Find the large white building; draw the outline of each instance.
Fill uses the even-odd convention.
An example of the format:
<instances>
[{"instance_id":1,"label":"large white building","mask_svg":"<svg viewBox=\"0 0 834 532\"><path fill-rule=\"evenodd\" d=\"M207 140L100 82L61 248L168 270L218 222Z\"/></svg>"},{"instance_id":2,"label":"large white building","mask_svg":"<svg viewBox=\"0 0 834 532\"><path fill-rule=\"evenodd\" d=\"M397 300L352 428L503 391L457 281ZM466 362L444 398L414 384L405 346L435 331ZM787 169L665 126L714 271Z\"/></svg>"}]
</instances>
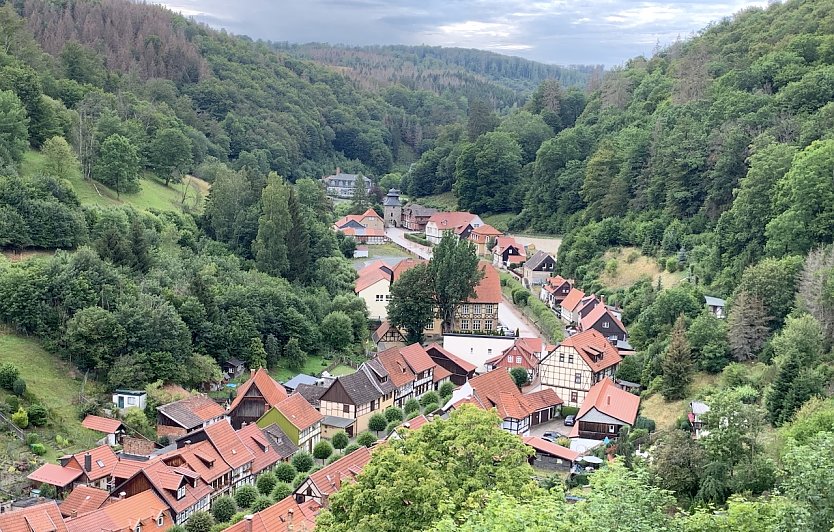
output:
<instances>
[{"instance_id":1,"label":"large white building","mask_svg":"<svg viewBox=\"0 0 834 532\"><path fill-rule=\"evenodd\" d=\"M470 232L474 229L483 225L482 219L477 215L466 212L437 212L429 218L425 228L426 239L433 244L439 244L445 234L454 234L461 238L468 238Z\"/></svg>"}]
</instances>

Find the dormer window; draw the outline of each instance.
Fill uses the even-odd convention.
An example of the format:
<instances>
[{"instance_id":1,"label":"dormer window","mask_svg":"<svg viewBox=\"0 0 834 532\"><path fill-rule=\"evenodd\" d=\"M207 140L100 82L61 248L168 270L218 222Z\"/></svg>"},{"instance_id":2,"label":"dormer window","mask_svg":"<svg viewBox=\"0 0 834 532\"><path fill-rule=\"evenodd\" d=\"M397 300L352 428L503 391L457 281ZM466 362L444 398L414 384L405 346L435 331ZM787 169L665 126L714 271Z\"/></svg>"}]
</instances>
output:
<instances>
[{"instance_id":1,"label":"dormer window","mask_svg":"<svg viewBox=\"0 0 834 532\"><path fill-rule=\"evenodd\" d=\"M157 525L158 527L162 527L164 524L164 515L159 515L157 519Z\"/></svg>"},{"instance_id":2,"label":"dormer window","mask_svg":"<svg viewBox=\"0 0 834 532\"><path fill-rule=\"evenodd\" d=\"M184 485L183 485L178 488L177 493L177 500L180 500L185 497L186 490Z\"/></svg>"},{"instance_id":3,"label":"dormer window","mask_svg":"<svg viewBox=\"0 0 834 532\"><path fill-rule=\"evenodd\" d=\"M142 528L142 527L141 523L138 523L135 527L134 532L141 532Z\"/></svg>"},{"instance_id":4,"label":"dormer window","mask_svg":"<svg viewBox=\"0 0 834 532\"><path fill-rule=\"evenodd\" d=\"M610 322L608 321L606 321L602 323L603 328L609 328L610 326Z\"/></svg>"}]
</instances>

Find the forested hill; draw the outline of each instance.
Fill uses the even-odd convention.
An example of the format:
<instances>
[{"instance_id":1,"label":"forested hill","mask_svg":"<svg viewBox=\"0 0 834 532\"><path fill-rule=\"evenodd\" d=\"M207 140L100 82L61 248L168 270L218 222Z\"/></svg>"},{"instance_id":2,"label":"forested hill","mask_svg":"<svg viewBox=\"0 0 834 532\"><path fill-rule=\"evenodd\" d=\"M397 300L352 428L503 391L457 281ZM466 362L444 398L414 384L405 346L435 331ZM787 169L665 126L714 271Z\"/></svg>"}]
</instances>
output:
<instances>
[{"instance_id":1,"label":"forested hill","mask_svg":"<svg viewBox=\"0 0 834 532\"><path fill-rule=\"evenodd\" d=\"M555 79L565 86L585 87L591 79L600 79L604 68L600 65L552 65L475 49L396 45L351 47L321 43L294 44L285 43L272 43L277 49L321 63L338 67L362 87L376 89L398 84L414 89L428 90L437 94L484 98L494 103L499 109L522 103L542 80Z\"/></svg>"}]
</instances>

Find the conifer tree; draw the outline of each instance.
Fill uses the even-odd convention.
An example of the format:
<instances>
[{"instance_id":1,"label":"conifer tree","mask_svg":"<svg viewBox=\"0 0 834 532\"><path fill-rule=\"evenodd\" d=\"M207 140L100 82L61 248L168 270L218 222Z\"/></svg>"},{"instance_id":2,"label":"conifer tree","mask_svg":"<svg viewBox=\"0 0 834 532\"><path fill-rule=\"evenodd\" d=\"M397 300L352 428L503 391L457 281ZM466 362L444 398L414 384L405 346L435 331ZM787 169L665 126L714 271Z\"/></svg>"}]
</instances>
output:
<instances>
[{"instance_id":1,"label":"conifer tree","mask_svg":"<svg viewBox=\"0 0 834 532\"><path fill-rule=\"evenodd\" d=\"M262 192L261 201L261 210L262 214L259 220L258 235L253 245L257 264L260 270L273 275L283 275L289 268L287 240L291 224L291 219L288 206L289 194L289 188L277 174L271 173L269 177L269 182Z\"/></svg>"},{"instance_id":2,"label":"conifer tree","mask_svg":"<svg viewBox=\"0 0 834 532\"><path fill-rule=\"evenodd\" d=\"M291 224L289 230L287 240L287 251L288 265L287 276L290 280L305 282L309 279L310 256L310 235L302 213L300 204L294 189L289 186L288 197L288 210Z\"/></svg>"},{"instance_id":3,"label":"conifer tree","mask_svg":"<svg viewBox=\"0 0 834 532\"><path fill-rule=\"evenodd\" d=\"M694 368L689 342L686 337L685 319L682 314L676 321L672 331L669 345L666 350L662 363L662 379L661 394L668 400L682 399L686 395L687 389L691 381Z\"/></svg>"},{"instance_id":4,"label":"conifer tree","mask_svg":"<svg viewBox=\"0 0 834 532\"><path fill-rule=\"evenodd\" d=\"M745 291L741 291L735 296L728 320L729 338L730 348L735 359L739 361L746 361L754 359L762 349L769 333L768 323L771 319L767 314L762 300Z\"/></svg>"}]
</instances>

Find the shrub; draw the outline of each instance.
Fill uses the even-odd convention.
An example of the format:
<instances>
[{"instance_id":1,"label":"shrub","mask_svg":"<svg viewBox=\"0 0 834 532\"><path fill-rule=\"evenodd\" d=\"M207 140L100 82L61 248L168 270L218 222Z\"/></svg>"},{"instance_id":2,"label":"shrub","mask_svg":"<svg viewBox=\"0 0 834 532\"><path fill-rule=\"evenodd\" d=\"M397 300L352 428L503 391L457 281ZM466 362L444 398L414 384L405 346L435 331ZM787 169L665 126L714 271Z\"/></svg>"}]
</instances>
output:
<instances>
[{"instance_id":1,"label":"shrub","mask_svg":"<svg viewBox=\"0 0 834 532\"><path fill-rule=\"evenodd\" d=\"M258 496L258 491L256 487L251 485L243 485L235 492L234 497L235 502L239 508L244 509L249 508Z\"/></svg>"},{"instance_id":2,"label":"shrub","mask_svg":"<svg viewBox=\"0 0 834 532\"><path fill-rule=\"evenodd\" d=\"M512 299L514 304L521 306L526 306L531 295L530 291L526 289L518 287L512 291Z\"/></svg>"},{"instance_id":3,"label":"shrub","mask_svg":"<svg viewBox=\"0 0 834 532\"><path fill-rule=\"evenodd\" d=\"M19 428L24 429L28 427L29 425L28 413L20 406L17 411L11 417L13 423Z\"/></svg>"},{"instance_id":4,"label":"shrub","mask_svg":"<svg viewBox=\"0 0 834 532\"><path fill-rule=\"evenodd\" d=\"M186 528L182 525L176 525L168 529L168 532L186 532Z\"/></svg>"},{"instance_id":5,"label":"shrub","mask_svg":"<svg viewBox=\"0 0 834 532\"><path fill-rule=\"evenodd\" d=\"M278 482L275 486L271 495L276 502L281 500L291 495L293 491L292 487L289 483L283 482Z\"/></svg>"},{"instance_id":6,"label":"shrub","mask_svg":"<svg viewBox=\"0 0 834 532\"><path fill-rule=\"evenodd\" d=\"M291 485L293 489L294 490L298 488L308 477L309 475L306 473L298 473L294 479L293 480Z\"/></svg>"},{"instance_id":7,"label":"shrub","mask_svg":"<svg viewBox=\"0 0 834 532\"><path fill-rule=\"evenodd\" d=\"M302 451L295 454L292 459L292 464L298 472L304 473L309 471L313 468L314 464L313 457L308 453Z\"/></svg>"},{"instance_id":8,"label":"shrub","mask_svg":"<svg viewBox=\"0 0 834 532\"><path fill-rule=\"evenodd\" d=\"M286 462L281 462L274 468L273 472L275 473L276 478L279 482L290 483L296 475L297 471L294 466L290 463Z\"/></svg>"},{"instance_id":9,"label":"shrub","mask_svg":"<svg viewBox=\"0 0 834 532\"><path fill-rule=\"evenodd\" d=\"M422 395L420 399L420 405L424 407L431 403L439 403L439 395L435 391L431 391Z\"/></svg>"},{"instance_id":10,"label":"shrub","mask_svg":"<svg viewBox=\"0 0 834 532\"><path fill-rule=\"evenodd\" d=\"M212 515L204 511L198 511L191 515L185 525L186 532L210 532L215 523Z\"/></svg>"},{"instance_id":11,"label":"shrub","mask_svg":"<svg viewBox=\"0 0 834 532\"><path fill-rule=\"evenodd\" d=\"M387 434L391 434L401 423L400 421L392 421L386 426L385 433Z\"/></svg>"},{"instance_id":12,"label":"shrub","mask_svg":"<svg viewBox=\"0 0 834 532\"><path fill-rule=\"evenodd\" d=\"M372 432L366 431L358 435L356 441L359 445L364 446L369 448L375 444L378 440L376 436Z\"/></svg>"},{"instance_id":13,"label":"shrub","mask_svg":"<svg viewBox=\"0 0 834 532\"><path fill-rule=\"evenodd\" d=\"M29 422L33 425L39 427L46 425L48 418L48 411L43 405L39 404L33 404L28 410Z\"/></svg>"},{"instance_id":14,"label":"shrub","mask_svg":"<svg viewBox=\"0 0 834 532\"><path fill-rule=\"evenodd\" d=\"M316 459L324 461L333 454L333 448L329 441L323 440L319 440L314 447L313 451L313 455Z\"/></svg>"},{"instance_id":15,"label":"shrub","mask_svg":"<svg viewBox=\"0 0 834 532\"><path fill-rule=\"evenodd\" d=\"M19 370L12 363L5 363L0 366L0 388L12 391L14 382L19 378Z\"/></svg>"},{"instance_id":16,"label":"shrub","mask_svg":"<svg viewBox=\"0 0 834 532\"><path fill-rule=\"evenodd\" d=\"M562 406L561 411L561 413L562 417L566 417L570 415L575 415L578 413L579 409L580 408L568 406Z\"/></svg>"},{"instance_id":17,"label":"shrub","mask_svg":"<svg viewBox=\"0 0 834 532\"><path fill-rule=\"evenodd\" d=\"M571 441L569 437L563 436L559 436L555 441L556 444L559 445L563 447L570 448Z\"/></svg>"},{"instance_id":18,"label":"shrub","mask_svg":"<svg viewBox=\"0 0 834 532\"><path fill-rule=\"evenodd\" d=\"M526 384L529 380L529 373L525 368L521 367L515 367L510 370L510 374L517 387L520 388Z\"/></svg>"},{"instance_id":19,"label":"shrub","mask_svg":"<svg viewBox=\"0 0 834 532\"><path fill-rule=\"evenodd\" d=\"M406 421L413 419L421 415L420 410L412 412L406 417Z\"/></svg>"},{"instance_id":20,"label":"shrub","mask_svg":"<svg viewBox=\"0 0 834 532\"><path fill-rule=\"evenodd\" d=\"M238 509L235 502L231 497L225 496L216 498L212 503L211 512L217 522L222 523L228 522Z\"/></svg>"},{"instance_id":21,"label":"shrub","mask_svg":"<svg viewBox=\"0 0 834 532\"><path fill-rule=\"evenodd\" d=\"M445 381L440 387L438 391L440 396L443 397L451 396L454 391L455 387L454 383L450 381Z\"/></svg>"},{"instance_id":22,"label":"shrub","mask_svg":"<svg viewBox=\"0 0 834 532\"><path fill-rule=\"evenodd\" d=\"M42 497L49 499L55 499L57 496L57 490L55 486L50 484L46 484L44 483L39 486L40 493Z\"/></svg>"},{"instance_id":23,"label":"shrub","mask_svg":"<svg viewBox=\"0 0 834 532\"><path fill-rule=\"evenodd\" d=\"M356 443L352 443L345 447L343 452L345 456L351 453L360 448L360 445Z\"/></svg>"},{"instance_id":24,"label":"shrub","mask_svg":"<svg viewBox=\"0 0 834 532\"><path fill-rule=\"evenodd\" d=\"M349 443L349 438L345 431L341 430L335 433L334 433L331 439L331 443L334 448L338 450L344 449Z\"/></svg>"},{"instance_id":25,"label":"shrub","mask_svg":"<svg viewBox=\"0 0 834 532\"><path fill-rule=\"evenodd\" d=\"M25 381L21 378L17 378L14 382L12 387L13 393L19 397L22 397L26 392L27 387Z\"/></svg>"},{"instance_id":26,"label":"shrub","mask_svg":"<svg viewBox=\"0 0 834 532\"><path fill-rule=\"evenodd\" d=\"M10 411L13 412L17 411L20 405L19 402L20 404L19 398L13 395L11 395L6 398L6 403L9 407Z\"/></svg>"},{"instance_id":27,"label":"shrub","mask_svg":"<svg viewBox=\"0 0 834 532\"><path fill-rule=\"evenodd\" d=\"M651 419L642 416L638 416L633 428L636 429L644 429L651 433L655 431L656 425L655 421Z\"/></svg>"},{"instance_id":28,"label":"shrub","mask_svg":"<svg viewBox=\"0 0 834 532\"><path fill-rule=\"evenodd\" d=\"M26 435L26 443L27 445L31 445L37 443L39 443L40 439L38 434L36 433L30 433Z\"/></svg>"},{"instance_id":29,"label":"shrub","mask_svg":"<svg viewBox=\"0 0 834 532\"><path fill-rule=\"evenodd\" d=\"M626 260L626 263L631 264L635 262L636 260L640 258L640 252L636 250L632 250L627 256L625 260Z\"/></svg>"},{"instance_id":30,"label":"shrub","mask_svg":"<svg viewBox=\"0 0 834 532\"><path fill-rule=\"evenodd\" d=\"M335 453L329 457L326 463L329 465L341 458L344 456L338 453Z\"/></svg>"},{"instance_id":31,"label":"shrub","mask_svg":"<svg viewBox=\"0 0 834 532\"><path fill-rule=\"evenodd\" d=\"M377 412L370 417L368 421L368 429L377 433L383 431L387 425L388 421L385 416L381 412Z\"/></svg>"},{"instance_id":32,"label":"shrub","mask_svg":"<svg viewBox=\"0 0 834 532\"><path fill-rule=\"evenodd\" d=\"M47 449L46 448L43 444L39 443L35 443L30 445L30 448L32 452L38 456L42 456L46 454Z\"/></svg>"},{"instance_id":33,"label":"shrub","mask_svg":"<svg viewBox=\"0 0 834 532\"><path fill-rule=\"evenodd\" d=\"M256 486L259 492L263 495L269 495L272 491L274 487L277 483L277 477L272 472L267 472L262 474L257 478L256 482Z\"/></svg>"},{"instance_id":34,"label":"shrub","mask_svg":"<svg viewBox=\"0 0 834 532\"><path fill-rule=\"evenodd\" d=\"M440 408L439 404L437 403L430 403L426 405L425 404L423 413L425 414L429 414L434 412Z\"/></svg>"},{"instance_id":35,"label":"shrub","mask_svg":"<svg viewBox=\"0 0 834 532\"><path fill-rule=\"evenodd\" d=\"M666 261L666 270L670 272L670 273L674 273L678 269L679 263L677 257L669 257Z\"/></svg>"},{"instance_id":36,"label":"shrub","mask_svg":"<svg viewBox=\"0 0 834 532\"><path fill-rule=\"evenodd\" d=\"M385 410L384 414L386 419L389 423L396 421L400 422L403 421L405 415L403 410L395 406L391 406Z\"/></svg>"},{"instance_id":37,"label":"shrub","mask_svg":"<svg viewBox=\"0 0 834 532\"><path fill-rule=\"evenodd\" d=\"M404 406L404 413L407 415L420 410L420 404L418 400L414 398L409 398L406 402Z\"/></svg>"},{"instance_id":38,"label":"shrub","mask_svg":"<svg viewBox=\"0 0 834 532\"><path fill-rule=\"evenodd\" d=\"M618 269L618 262L615 258L611 258L606 262L605 267L605 273L610 277L616 276Z\"/></svg>"},{"instance_id":39,"label":"shrub","mask_svg":"<svg viewBox=\"0 0 834 532\"><path fill-rule=\"evenodd\" d=\"M273 504L273 500L268 496L263 495L256 498L251 507L251 512L258 512L266 509Z\"/></svg>"}]
</instances>

